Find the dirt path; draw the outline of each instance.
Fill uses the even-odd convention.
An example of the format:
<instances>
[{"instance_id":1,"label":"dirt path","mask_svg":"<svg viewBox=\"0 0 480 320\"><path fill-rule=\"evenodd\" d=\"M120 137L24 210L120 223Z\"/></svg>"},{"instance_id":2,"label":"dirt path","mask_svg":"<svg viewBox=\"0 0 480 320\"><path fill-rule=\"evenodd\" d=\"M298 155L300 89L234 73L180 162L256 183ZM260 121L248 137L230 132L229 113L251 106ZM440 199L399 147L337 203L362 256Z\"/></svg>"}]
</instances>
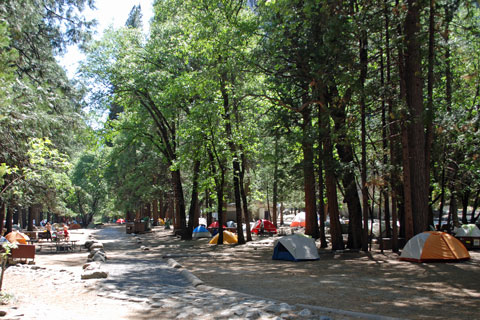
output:
<instances>
[{"instance_id":1,"label":"dirt path","mask_svg":"<svg viewBox=\"0 0 480 320\"><path fill-rule=\"evenodd\" d=\"M80 281L81 266L86 262L87 252L62 254L37 254L35 268L25 267L14 267L7 270L3 290L16 296L13 303L0 309L7 311L7 319L46 319L57 316L69 319L138 319L142 313L148 318L166 318L166 308L155 314L149 306L150 313L145 313L147 306L138 294L142 289L145 296L154 292L169 289L167 303L178 308L168 309L168 317L198 318L179 309L177 305L192 297L193 301L210 298L187 287L165 265L166 258L173 258L210 286L227 289L299 306L304 305L318 306L394 317L416 319L477 319L480 297L480 252L471 252L473 258L468 262L452 263L417 264L398 261L395 255L348 253L337 255L324 251L319 261L296 263L271 260L273 238L259 238L246 246L209 246L206 239L191 241L181 241L162 228L155 228L154 232L140 235L126 235L123 227L112 226L102 230L84 230L82 234L71 235L86 238L91 233L103 242L107 252L111 277L106 280ZM109 290L132 297L130 301L126 298L113 299ZM124 269L130 267L143 271L125 276ZM228 297L225 303L231 303Z\"/></svg>"}]
</instances>

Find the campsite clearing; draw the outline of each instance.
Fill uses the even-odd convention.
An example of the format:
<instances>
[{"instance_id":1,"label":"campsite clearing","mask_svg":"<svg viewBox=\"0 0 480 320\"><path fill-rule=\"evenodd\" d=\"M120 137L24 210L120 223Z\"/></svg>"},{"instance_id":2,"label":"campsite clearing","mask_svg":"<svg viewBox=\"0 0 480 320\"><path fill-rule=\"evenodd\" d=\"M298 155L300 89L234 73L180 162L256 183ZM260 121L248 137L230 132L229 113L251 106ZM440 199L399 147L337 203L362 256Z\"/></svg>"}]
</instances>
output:
<instances>
[{"instance_id":1,"label":"campsite clearing","mask_svg":"<svg viewBox=\"0 0 480 320\"><path fill-rule=\"evenodd\" d=\"M228 245L222 246L208 245L209 238L183 242L172 235L172 231L156 226L151 233L139 235L126 235L124 226L110 226L109 240L104 241L110 261L118 261L123 257L140 256L153 263L173 258L199 278L208 286L227 289L257 296L261 300L270 299L295 305L301 304L409 319L471 319L478 318L478 302L480 298L480 251L471 251L471 260L453 263L412 263L398 260L398 255L390 253L383 255L378 252L366 253L345 252L336 254L321 249L319 260L299 262L272 260L274 237L255 237L255 241L243 246ZM31 294L31 298L25 297L25 305L16 305L21 310L38 300L36 306L57 303L56 307L48 305L51 311L63 309L81 313L83 318L98 319L98 309L101 305L107 311L111 309L115 316L127 311L123 316L136 312L130 308L135 304L127 301L117 301L118 305L95 295L96 285L81 289L83 283L75 281L62 284L61 277L64 272L54 277L55 294L45 295L42 286L44 279L39 277L35 282L23 281L20 275L6 276L5 290L16 290L20 284L22 295ZM80 269L85 260L86 254L71 253L67 254L43 254L35 258L38 266L49 266L71 270ZM139 250L141 246L150 247L148 251ZM103 230L94 230L94 234Z\"/></svg>"}]
</instances>

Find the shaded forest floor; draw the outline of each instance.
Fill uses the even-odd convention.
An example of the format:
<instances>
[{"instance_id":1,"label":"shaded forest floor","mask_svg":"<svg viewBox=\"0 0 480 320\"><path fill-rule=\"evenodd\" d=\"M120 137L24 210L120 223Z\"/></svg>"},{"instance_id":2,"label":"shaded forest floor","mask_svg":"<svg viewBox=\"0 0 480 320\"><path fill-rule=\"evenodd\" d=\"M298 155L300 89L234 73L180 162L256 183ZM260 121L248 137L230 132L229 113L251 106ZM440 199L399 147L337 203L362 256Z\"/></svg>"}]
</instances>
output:
<instances>
[{"instance_id":1,"label":"shaded forest floor","mask_svg":"<svg viewBox=\"0 0 480 320\"><path fill-rule=\"evenodd\" d=\"M273 246L273 237L256 237L254 242L244 246L212 246L207 244L207 239L192 241L179 241L163 231L158 231L141 237L161 240L152 250L173 258L210 286L223 288L294 304L304 304L395 317L415 319L469 319L478 318L478 311L480 307L480 251L470 251L472 260L454 263L414 263L399 261L398 255L386 251L382 255L380 251L334 254L327 250L320 251L320 261L292 262L272 260Z\"/></svg>"},{"instance_id":2,"label":"shaded forest floor","mask_svg":"<svg viewBox=\"0 0 480 320\"><path fill-rule=\"evenodd\" d=\"M210 246L207 239L183 241L172 235L171 231L156 226L153 232L139 235L125 235L125 226L106 226L113 229L109 234L109 239L100 238L107 248L107 255L110 261L140 255L145 259L164 262L166 258L173 258L209 286L222 288L297 305L316 306L402 318L419 319L471 319L478 318L480 298L480 251L470 251L472 260L455 263L435 263L421 264L399 261L396 254L379 252L334 254L327 250L320 250L320 260L300 263L272 260L274 237L256 237L253 242L243 246ZM40 305L57 301L66 309L84 316L89 314L87 306L94 302L90 319L101 319L106 310L112 310L111 315L118 315L118 319L127 319L138 311L132 310L133 303L104 301L95 294L96 284L92 281L88 286L76 281L65 284L60 278L54 288L46 287L39 278L30 284L24 276L11 275L6 277L5 289L25 293L24 302L37 302L34 307L38 310ZM78 254L41 254L36 257L37 265L61 268L78 274L86 259L86 252ZM44 313L55 313L56 307L52 309ZM95 235L100 230L87 230ZM150 250L141 250L144 245Z\"/></svg>"}]
</instances>

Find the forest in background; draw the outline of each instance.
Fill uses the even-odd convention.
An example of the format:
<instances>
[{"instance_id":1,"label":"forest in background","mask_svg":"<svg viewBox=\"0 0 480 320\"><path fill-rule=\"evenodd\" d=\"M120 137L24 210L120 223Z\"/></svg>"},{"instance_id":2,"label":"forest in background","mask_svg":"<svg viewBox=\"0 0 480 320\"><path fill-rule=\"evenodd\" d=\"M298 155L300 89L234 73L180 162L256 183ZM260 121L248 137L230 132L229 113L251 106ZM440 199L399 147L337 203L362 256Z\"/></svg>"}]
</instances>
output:
<instances>
[{"instance_id":1,"label":"forest in background","mask_svg":"<svg viewBox=\"0 0 480 320\"><path fill-rule=\"evenodd\" d=\"M33 219L43 213L50 220L78 217L87 225L96 217L123 216L130 220L147 216L173 218L176 231L185 239L189 239L200 215L218 214L221 227L226 204L235 203L236 221L251 221L250 205L254 201L271 201L273 222L281 215L276 208L305 208L307 221L305 233L319 239L326 248L325 220L329 217L329 237L332 249L344 249L339 212L348 213L348 248L368 250L368 220L375 215L385 221L385 236L393 238L393 250L398 249L397 237L407 238L431 228L477 222L480 193L479 69L480 57L480 10L478 1L438 0L329 1L299 0L242 1L226 0L155 0L153 21L142 21L140 6L134 6L124 28L107 30L101 40L90 41L91 22L81 16L84 6L94 6L93 1L29 0L21 5L15 0L6 0L0 6L0 183L1 219L11 231L13 216L33 228ZM70 44L78 44L88 55L75 79L69 80L55 58ZM248 229L245 237L238 223L239 244L252 239ZM142 34L141 23L150 23L150 35ZM95 117L108 112L108 121L100 121Z\"/></svg>"}]
</instances>

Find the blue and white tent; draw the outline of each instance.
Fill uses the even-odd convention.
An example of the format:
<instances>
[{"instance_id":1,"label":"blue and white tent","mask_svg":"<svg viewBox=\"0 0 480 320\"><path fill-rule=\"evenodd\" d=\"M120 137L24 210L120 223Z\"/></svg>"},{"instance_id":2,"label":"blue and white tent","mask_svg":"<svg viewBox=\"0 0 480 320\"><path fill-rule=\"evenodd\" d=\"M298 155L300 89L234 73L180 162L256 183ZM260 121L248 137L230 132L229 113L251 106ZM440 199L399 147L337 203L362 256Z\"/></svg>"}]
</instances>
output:
<instances>
[{"instance_id":1,"label":"blue and white tent","mask_svg":"<svg viewBox=\"0 0 480 320\"><path fill-rule=\"evenodd\" d=\"M201 225L194 229L192 234L192 238L211 238L211 233L207 230L205 226Z\"/></svg>"},{"instance_id":2,"label":"blue and white tent","mask_svg":"<svg viewBox=\"0 0 480 320\"><path fill-rule=\"evenodd\" d=\"M298 261L313 260L317 260L321 257L319 257L317 248L313 239L302 235L295 234L280 238L275 244L274 251L272 259L277 260Z\"/></svg>"}]
</instances>

